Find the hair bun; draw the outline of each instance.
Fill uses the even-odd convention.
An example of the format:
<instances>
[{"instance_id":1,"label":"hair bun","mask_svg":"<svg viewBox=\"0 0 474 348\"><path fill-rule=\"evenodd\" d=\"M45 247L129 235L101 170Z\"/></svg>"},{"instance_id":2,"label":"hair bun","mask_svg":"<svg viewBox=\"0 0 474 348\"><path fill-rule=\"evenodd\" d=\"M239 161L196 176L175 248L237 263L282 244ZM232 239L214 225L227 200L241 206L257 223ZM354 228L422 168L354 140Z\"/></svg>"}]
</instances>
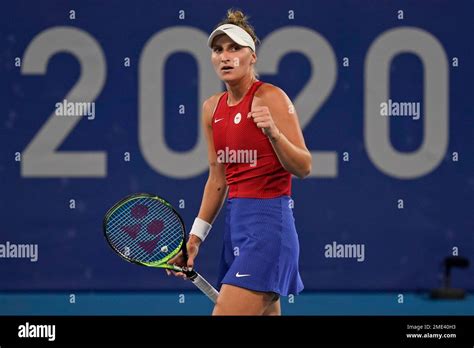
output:
<instances>
[{"instance_id":1,"label":"hair bun","mask_svg":"<svg viewBox=\"0 0 474 348\"><path fill-rule=\"evenodd\" d=\"M227 18L232 24L239 25L239 26L242 25L247 24L247 18L243 13L243 12L239 10L235 10L229 9L227 13Z\"/></svg>"},{"instance_id":2,"label":"hair bun","mask_svg":"<svg viewBox=\"0 0 474 348\"><path fill-rule=\"evenodd\" d=\"M261 42L256 35L253 27L248 21L249 17L246 16L241 10L233 8L227 9L227 15L216 27L216 28L221 25L226 24L231 24L236 25L240 27L246 31L251 36L257 46Z\"/></svg>"}]
</instances>

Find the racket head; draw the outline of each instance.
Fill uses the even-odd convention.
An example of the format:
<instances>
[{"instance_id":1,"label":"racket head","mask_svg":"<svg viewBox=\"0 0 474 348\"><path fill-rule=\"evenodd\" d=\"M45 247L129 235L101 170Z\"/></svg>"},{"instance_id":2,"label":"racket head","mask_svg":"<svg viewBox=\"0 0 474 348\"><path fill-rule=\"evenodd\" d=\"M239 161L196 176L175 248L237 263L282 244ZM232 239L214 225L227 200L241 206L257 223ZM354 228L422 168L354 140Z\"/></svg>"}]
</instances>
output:
<instances>
[{"instance_id":1,"label":"racket head","mask_svg":"<svg viewBox=\"0 0 474 348\"><path fill-rule=\"evenodd\" d=\"M167 200L159 196L147 193L136 193L128 196L119 201L107 211L103 223L103 232L108 243L114 251L127 261L144 266L166 268L181 271L179 267L167 264L168 261L182 250L185 251L185 226L181 217Z\"/></svg>"}]
</instances>

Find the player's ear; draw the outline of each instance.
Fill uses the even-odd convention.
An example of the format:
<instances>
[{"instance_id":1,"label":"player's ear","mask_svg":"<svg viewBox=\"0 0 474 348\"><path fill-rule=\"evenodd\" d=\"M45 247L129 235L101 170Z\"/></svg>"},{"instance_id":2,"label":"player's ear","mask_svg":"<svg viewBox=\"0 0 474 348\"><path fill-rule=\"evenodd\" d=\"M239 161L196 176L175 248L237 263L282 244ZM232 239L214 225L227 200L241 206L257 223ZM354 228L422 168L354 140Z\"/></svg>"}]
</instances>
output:
<instances>
[{"instance_id":1,"label":"player's ear","mask_svg":"<svg viewBox=\"0 0 474 348\"><path fill-rule=\"evenodd\" d=\"M255 65L257 61L257 57L255 52L252 52L251 57L252 55L252 58L251 63Z\"/></svg>"}]
</instances>

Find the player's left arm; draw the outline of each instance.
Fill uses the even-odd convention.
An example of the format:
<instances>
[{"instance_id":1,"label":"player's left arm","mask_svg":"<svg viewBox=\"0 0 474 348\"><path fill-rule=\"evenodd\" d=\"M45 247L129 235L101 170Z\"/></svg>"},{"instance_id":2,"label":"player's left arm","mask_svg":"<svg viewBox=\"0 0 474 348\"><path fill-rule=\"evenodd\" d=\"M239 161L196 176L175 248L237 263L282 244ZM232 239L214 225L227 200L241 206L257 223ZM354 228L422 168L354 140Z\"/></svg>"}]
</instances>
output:
<instances>
[{"instance_id":1,"label":"player's left arm","mask_svg":"<svg viewBox=\"0 0 474 348\"><path fill-rule=\"evenodd\" d=\"M251 111L247 117L252 117L257 127L262 129L264 133L268 136L281 164L287 171L300 178L304 178L311 172L312 162L312 157L306 146L296 111L291 101L284 91L277 87L270 84L264 84L256 92L254 98Z\"/></svg>"}]
</instances>

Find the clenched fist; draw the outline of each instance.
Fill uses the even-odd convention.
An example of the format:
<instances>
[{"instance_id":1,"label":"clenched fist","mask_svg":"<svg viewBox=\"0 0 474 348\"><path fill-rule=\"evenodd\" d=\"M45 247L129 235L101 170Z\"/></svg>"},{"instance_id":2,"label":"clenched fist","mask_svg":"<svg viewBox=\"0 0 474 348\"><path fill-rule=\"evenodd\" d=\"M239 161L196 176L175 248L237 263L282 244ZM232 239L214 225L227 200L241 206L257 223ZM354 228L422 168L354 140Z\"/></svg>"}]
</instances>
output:
<instances>
[{"instance_id":1,"label":"clenched fist","mask_svg":"<svg viewBox=\"0 0 474 348\"><path fill-rule=\"evenodd\" d=\"M269 109L267 106L256 106L248 113L247 118L251 117L258 128L262 129L262 132L267 136L273 141L279 139L280 132L278 128L276 127Z\"/></svg>"}]
</instances>

